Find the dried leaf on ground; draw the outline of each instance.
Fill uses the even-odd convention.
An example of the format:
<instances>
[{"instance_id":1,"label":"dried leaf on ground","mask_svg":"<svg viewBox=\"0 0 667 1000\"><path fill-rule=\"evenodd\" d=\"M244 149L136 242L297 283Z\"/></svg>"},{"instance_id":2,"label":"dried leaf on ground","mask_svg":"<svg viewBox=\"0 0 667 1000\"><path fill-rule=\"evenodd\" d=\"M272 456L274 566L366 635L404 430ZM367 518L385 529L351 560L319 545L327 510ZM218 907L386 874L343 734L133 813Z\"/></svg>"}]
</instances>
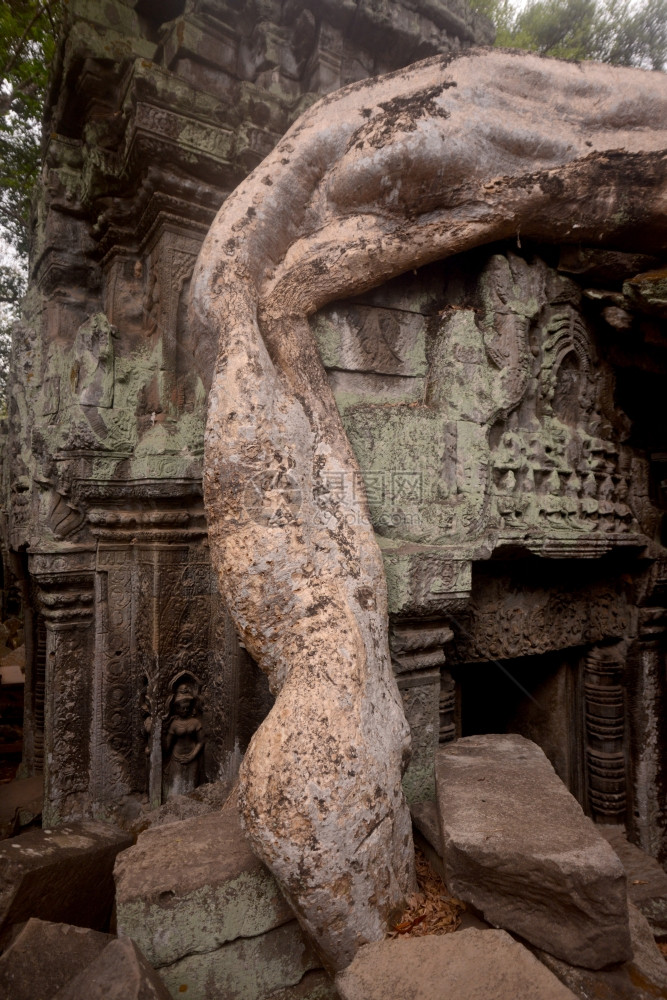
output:
<instances>
[{"instance_id":1,"label":"dried leaf on ground","mask_svg":"<svg viewBox=\"0 0 667 1000\"><path fill-rule=\"evenodd\" d=\"M440 876L436 873L420 850L416 849L415 858L418 888L418 892L409 897L404 909L393 923L389 935L390 939L400 936L421 936L450 933L458 928L465 905L461 901L450 896Z\"/></svg>"}]
</instances>

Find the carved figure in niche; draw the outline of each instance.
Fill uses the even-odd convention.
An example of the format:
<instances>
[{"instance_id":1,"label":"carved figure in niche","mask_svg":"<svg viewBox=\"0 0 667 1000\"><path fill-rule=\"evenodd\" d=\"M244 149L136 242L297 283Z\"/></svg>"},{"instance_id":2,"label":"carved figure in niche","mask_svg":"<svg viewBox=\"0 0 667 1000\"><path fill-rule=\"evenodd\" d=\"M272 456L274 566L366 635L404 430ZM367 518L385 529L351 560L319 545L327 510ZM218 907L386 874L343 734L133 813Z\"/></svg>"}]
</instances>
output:
<instances>
[{"instance_id":1,"label":"carved figure in niche","mask_svg":"<svg viewBox=\"0 0 667 1000\"><path fill-rule=\"evenodd\" d=\"M113 407L114 389L114 354L113 339L116 335L116 330L102 312L92 316L78 329L74 346L74 361L71 373L72 387L81 405L108 408Z\"/></svg>"},{"instance_id":2,"label":"carved figure in niche","mask_svg":"<svg viewBox=\"0 0 667 1000\"><path fill-rule=\"evenodd\" d=\"M198 786L202 780L202 753L205 743L203 727L200 717L201 709L199 694L200 685L195 676L187 672L182 672L175 677L170 686L172 691L167 703L168 713L163 738L163 763L162 780L163 802L175 794L186 794Z\"/></svg>"}]
</instances>

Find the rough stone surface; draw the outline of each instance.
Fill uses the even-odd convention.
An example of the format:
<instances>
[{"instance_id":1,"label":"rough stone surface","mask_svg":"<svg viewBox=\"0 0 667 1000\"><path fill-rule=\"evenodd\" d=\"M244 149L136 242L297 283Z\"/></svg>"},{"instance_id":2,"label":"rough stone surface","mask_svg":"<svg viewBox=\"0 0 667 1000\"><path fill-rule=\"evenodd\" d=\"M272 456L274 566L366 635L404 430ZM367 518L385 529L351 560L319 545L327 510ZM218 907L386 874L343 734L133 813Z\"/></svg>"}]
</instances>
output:
<instances>
[{"instance_id":1,"label":"rough stone surface","mask_svg":"<svg viewBox=\"0 0 667 1000\"><path fill-rule=\"evenodd\" d=\"M331 488L336 476L359 473L306 318L334 298L357 294L405 270L518 232L535 240L613 242L650 251L662 244L666 132L656 108L665 106L665 86L658 74L624 71L621 108L617 70L596 65L574 66L533 56L487 51L450 60L432 59L373 84L352 85L308 111L222 208L203 246L193 276L191 317L204 379L213 374L206 438L205 495L213 559L222 592L247 648L269 677L277 703L250 745L242 770L241 802L249 835L332 966L345 966L361 942L381 938L387 913L410 886L410 830L400 791L400 772L407 740L385 639L387 597L382 562L366 505ZM454 370L461 416L479 401ZM474 317L453 315L452 325L463 347L473 333ZM216 363L210 346L219 337Z\"/></svg>"},{"instance_id":2,"label":"rough stone surface","mask_svg":"<svg viewBox=\"0 0 667 1000\"><path fill-rule=\"evenodd\" d=\"M646 918L630 902L629 906L630 926L633 955L631 960L608 969L596 971L573 967L545 952L537 951L537 955L572 992L581 1000L647 1000L667 997L667 963L657 947Z\"/></svg>"},{"instance_id":3,"label":"rough stone surface","mask_svg":"<svg viewBox=\"0 0 667 1000\"><path fill-rule=\"evenodd\" d=\"M449 891L478 908L489 922L515 932L533 944L570 963L595 969L631 958L625 875L619 859L561 782L539 747L519 735L470 736L440 750L436 760L436 783L446 880Z\"/></svg>"},{"instance_id":4,"label":"rough stone surface","mask_svg":"<svg viewBox=\"0 0 667 1000\"><path fill-rule=\"evenodd\" d=\"M0 940L5 939L11 927L33 917L101 930L108 926L114 898L113 868L116 855L132 843L129 835L108 824L89 821L85 823L72 823L55 830L31 830L17 837L0 843Z\"/></svg>"},{"instance_id":5,"label":"rough stone surface","mask_svg":"<svg viewBox=\"0 0 667 1000\"><path fill-rule=\"evenodd\" d=\"M370 944L361 948L351 965L336 976L336 986L342 1000L386 1000L391 997L413 1000L440 1000L449 996L464 1000L572 1000L573 994L540 964L528 950L504 931L468 929L445 935L398 939Z\"/></svg>"},{"instance_id":6,"label":"rough stone surface","mask_svg":"<svg viewBox=\"0 0 667 1000\"><path fill-rule=\"evenodd\" d=\"M437 804L433 801L424 801L411 805L411 814L414 826L426 840L435 851L441 856L443 855L441 840L441 836Z\"/></svg>"},{"instance_id":7,"label":"rough stone surface","mask_svg":"<svg viewBox=\"0 0 667 1000\"><path fill-rule=\"evenodd\" d=\"M224 805L232 792L233 786L231 782L212 782L200 786L187 795L177 795L170 797L166 803L155 809L143 807L141 811L132 824L131 830L136 836L149 828L189 819L220 810Z\"/></svg>"},{"instance_id":8,"label":"rough stone surface","mask_svg":"<svg viewBox=\"0 0 667 1000\"><path fill-rule=\"evenodd\" d=\"M305 974L301 982L293 986L271 993L267 1000L340 1000L339 995L330 976L323 970L315 970Z\"/></svg>"},{"instance_id":9,"label":"rough stone surface","mask_svg":"<svg viewBox=\"0 0 667 1000\"><path fill-rule=\"evenodd\" d=\"M655 859L627 840L622 827L616 826L600 826L599 831L611 845L621 861L626 872L629 899L648 921L654 935L659 936L667 936L667 873Z\"/></svg>"},{"instance_id":10,"label":"rough stone surface","mask_svg":"<svg viewBox=\"0 0 667 1000\"><path fill-rule=\"evenodd\" d=\"M254 938L293 920L293 914L283 898L273 877L252 852L242 831L235 802L230 802L223 810L152 828L141 834L136 845L118 856L115 869L117 920L118 931L134 940L153 967L161 968L191 956L190 967L198 961L200 955L213 952L227 942L242 938Z\"/></svg>"},{"instance_id":11,"label":"rough stone surface","mask_svg":"<svg viewBox=\"0 0 667 1000\"><path fill-rule=\"evenodd\" d=\"M91 963L100 955L111 940L109 935L81 927L30 918L0 958L0 995L7 1000L50 1000L57 991ZM80 997L89 995L81 993Z\"/></svg>"},{"instance_id":12,"label":"rough stone surface","mask_svg":"<svg viewBox=\"0 0 667 1000\"><path fill-rule=\"evenodd\" d=\"M53 1000L134 1000L171 1000L171 994L158 975L148 963L134 942L127 938L121 938L110 942L99 956L55 994Z\"/></svg>"},{"instance_id":13,"label":"rough stone surface","mask_svg":"<svg viewBox=\"0 0 667 1000\"><path fill-rule=\"evenodd\" d=\"M284 988L299 984L306 972L317 967L319 963L312 950L306 943L300 925L294 920L255 937L238 938L210 952L189 955L171 965L163 967L158 971L174 997L184 993L193 1000L218 1000L222 996L231 1000L256 1000Z\"/></svg>"},{"instance_id":14,"label":"rough stone surface","mask_svg":"<svg viewBox=\"0 0 667 1000\"><path fill-rule=\"evenodd\" d=\"M221 995L234 1000L251 1000L300 984L306 972L320 965L272 875L252 852L241 827L236 796L232 793L222 810L152 827L139 835L137 844L118 857L115 870L117 889L117 923L119 932L133 939L175 996L185 993L194 1000L217 1000ZM313 1000L327 997L317 982Z\"/></svg>"}]
</instances>

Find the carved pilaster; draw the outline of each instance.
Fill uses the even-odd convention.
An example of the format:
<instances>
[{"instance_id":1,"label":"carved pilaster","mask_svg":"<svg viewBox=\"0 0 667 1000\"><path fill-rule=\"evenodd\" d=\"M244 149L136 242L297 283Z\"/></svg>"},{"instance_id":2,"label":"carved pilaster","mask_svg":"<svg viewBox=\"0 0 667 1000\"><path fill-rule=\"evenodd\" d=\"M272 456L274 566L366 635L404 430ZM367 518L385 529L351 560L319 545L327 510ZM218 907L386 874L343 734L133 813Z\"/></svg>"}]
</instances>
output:
<instances>
[{"instance_id":1,"label":"carved pilaster","mask_svg":"<svg viewBox=\"0 0 667 1000\"><path fill-rule=\"evenodd\" d=\"M409 801L422 801L434 797L434 760L440 733L440 700L441 690L440 671L446 660L443 647L453 636L451 629L439 622L406 623L392 625L390 629L390 644L393 665L412 737L412 756L402 783Z\"/></svg>"},{"instance_id":2,"label":"carved pilaster","mask_svg":"<svg viewBox=\"0 0 667 1000\"><path fill-rule=\"evenodd\" d=\"M93 614L94 578L92 572L79 569L68 572L40 573L37 577L37 633L33 651L32 680L36 723L34 753L38 754L41 746L45 780L43 816L45 823L52 824L84 814L90 775L90 726L93 672ZM39 731L43 712L43 740Z\"/></svg>"},{"instance_id":3,"label":"carved pilaster","mask_svg":"<svg viewBox=\"0 0 667 1000\"><path fill-rule=\"evenodd\" d=\"M239 675L242 666L235 632L219 597L207 545L201 498L197 494L167 503L144 503L134 494L124 510L109 502L103 507L98 498L89 518L98 542L96 596L96 669L94 739L95 754L93 792L95 802L110 805L128 796L146 796L154 808L164 800L165 740L173 718L174 684L179 677L196 687L197 715L204 738L194 783L233 776L238 767Z\"/></svg>"},{"instance_id":4,"label":"carved pilaster","mask_svg":"<svg viewBox=\"0 0 667 1000\"><path fill-rule=\"evenodd\" d=\"M587 655L584 668L586 755L588 803L593 816L600 822L621 822L625 820L627 802L625 736L625 698L623 679L625 663L623 646L619 645L594 647Z\"/></svg>"}]
</instances>

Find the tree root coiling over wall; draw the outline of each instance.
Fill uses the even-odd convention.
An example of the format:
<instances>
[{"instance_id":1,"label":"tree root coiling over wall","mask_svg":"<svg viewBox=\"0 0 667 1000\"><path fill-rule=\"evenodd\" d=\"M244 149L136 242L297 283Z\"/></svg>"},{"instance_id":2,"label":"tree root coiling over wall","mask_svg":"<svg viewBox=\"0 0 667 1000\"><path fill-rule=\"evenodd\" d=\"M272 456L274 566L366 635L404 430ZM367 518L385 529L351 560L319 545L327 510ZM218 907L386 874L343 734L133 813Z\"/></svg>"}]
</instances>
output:
<instances>
[{"instance_id":1,"label":"tree root coiling over wall","mask_svg":"<svg viewBox=\"0 0 667 1000\"><path fill-rule=\"evenodd\" d=\"M205 491L212 554L224 599L251 654L268 675L277 703L254 737L242 766L240 800L249 837L257 853L270 867L331 968L345 967L361 943L383 937L388 915L414 884L410 821L400 782L410 742L388 654L386 589L382 564L350 449L306 319L328 301L364 291L406 270L488 242L513 236L659 252L665 243L667 118L667 78L664 74L547 60L523 53L479 49L451 61L439 56L384 78L361 82L321 100L295 124L261 165L227 200L207 235L194 274L191 315L202 377L211 384L205 460Z\"/></svg>"}]
</instances>

